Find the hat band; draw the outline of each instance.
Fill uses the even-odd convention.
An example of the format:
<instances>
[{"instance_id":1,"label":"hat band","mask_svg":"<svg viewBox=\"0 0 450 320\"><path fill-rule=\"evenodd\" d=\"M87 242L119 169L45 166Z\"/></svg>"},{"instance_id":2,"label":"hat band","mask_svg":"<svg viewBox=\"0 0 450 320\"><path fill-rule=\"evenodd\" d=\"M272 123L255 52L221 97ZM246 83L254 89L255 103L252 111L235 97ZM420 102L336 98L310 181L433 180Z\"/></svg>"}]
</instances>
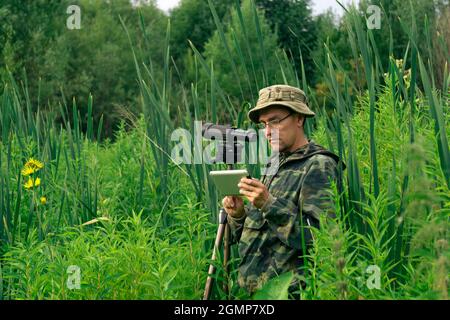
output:
<instances>
[{"instance_id":1,"label":"hat band","mask_svg":"<svg viewBox=\"0 0 450 320\"><path fill-rule=\"evenodd\" d=\"M258 100L257 105L260 105L265 103L279 101L290 102L305 103L305 99L306 100L304 96L298 93L291 91L268 91L270 92L261 94Z\"/></svg>"}]
</instances>

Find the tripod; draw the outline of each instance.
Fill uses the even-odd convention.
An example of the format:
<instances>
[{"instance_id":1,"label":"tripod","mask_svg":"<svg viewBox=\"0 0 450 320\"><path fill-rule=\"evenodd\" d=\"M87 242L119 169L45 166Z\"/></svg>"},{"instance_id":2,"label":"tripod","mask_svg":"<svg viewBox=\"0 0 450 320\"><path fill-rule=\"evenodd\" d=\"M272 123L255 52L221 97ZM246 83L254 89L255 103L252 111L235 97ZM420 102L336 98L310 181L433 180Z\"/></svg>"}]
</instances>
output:
<instances>
[{"instance_id":1,"label":"tripod","mask_svg":"<svg viewBox=\"0 0 450 320\"><path fill-rule=\"evenodd\" d=\"M254 132L231 128L229 125L225 126L208 123L202 126L202 134L204 138L214 140L219 137L219 144L214 164L219 162L228 164L228 170L233 170L233 165L241 161L243 146L239 141L245 142L256 141L258 135ZM225 273L225 281L223 285L224 292L228 295L229 291L228 285L229 271L230 247L230 228L227 222L227 214L223 207L219 212L219 224L214 245L212 256L212 261L209 267L203 298L203 300L208 300L211 296L216 268L214 264L217 258L218 251L223 241L223 266Z\"/></svg>"},{"instance_id":2,"label":"tripod","mask_svg":"<svg viewBox=\"0 0 450 320\"><path fill-rule=\"evenodd\" d=\"M230 256L230 228L227 222L227 214L224 208L221 208L219 212L219 224L215 240L214 245L212 256L212 261L209 267L208 272L208 276L206 282L203 298L203 300L209 300L212 290L214 279L213 277L215 273L216 269L214 263L217 258L217 254L223 241L224 246L223 255L223 265L225 273L225 280L223 286L224 292L228 295L229 291L228 284L228 277L229 267L228 263ZM228 170L232 170L233 166L232 164L228 165Z\"/></svg>"}]
</instances>

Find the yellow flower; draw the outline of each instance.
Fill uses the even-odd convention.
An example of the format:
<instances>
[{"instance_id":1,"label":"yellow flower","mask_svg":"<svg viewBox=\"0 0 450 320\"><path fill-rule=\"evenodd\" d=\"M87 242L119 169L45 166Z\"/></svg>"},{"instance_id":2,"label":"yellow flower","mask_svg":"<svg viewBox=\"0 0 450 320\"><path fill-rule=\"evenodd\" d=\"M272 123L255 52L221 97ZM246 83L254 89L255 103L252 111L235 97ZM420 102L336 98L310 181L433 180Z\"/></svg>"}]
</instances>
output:
<instances>
[{"instance_id":1,"label":"yellow flower","mask_svg":"<svg viewBox=\"0 0 450 320\"><path fill-rule=\"evenodd\" d=\"M30 188L35 187L39 186L41 181L40 178L37 178L34 180L30 177L26 183L25 182L24 187L27 189L32 189Z\"/></svg>"},{"instance_id":2,"label":"yellow flower","mask_svg":"<svg viewBox=\"0 0 450 320\"><path fill-rule=\"evenodd\" d=\"M39 161L32 158L30 158L26 163L23 168L21 172L24 177L30 176L44 167L43 163ZM26 184L25 183L25 187L28 189L34 186L36 186L40 184L40 180L36 179L34 183L30 180L32 178L30 178Z\"/></svg>"},{"instance_id":3,"label":"yellow flower","mask_svg":"<svg viewBox=\"0 0 450 320\"><path fill-rule=\"evenodd\" d=\"M28 189L32 188L33 186L33 180L34 179L30 178L28 180L24 185L25 188Z\"/></svg>"},{"instance_id":4,"label":"yellow flower","mask_svg":"<svg viewBox=\"0 0 450 320\"><path fill-rule=\"evenodd\" d=\"M37 171L43 168L43 163L35 159L31 158L30 158L25 165L25 167L29 167L35 169L35 171Z\"/></svg>"},{"instance_id":5,"label":"yellow flower","mask_svg":"<svg viewBox=\"0 0 450 320\"><path fill-rule=\"evenodd\" d=\"M44 205L47 203L47 200L45 196L42 196L40 199L41 204Z\"/></svg>"},{"instance_id":6,"label":"yellow flower","mask_svg":"<svg viewBox=\"0 0 450 320\"><path fill-rule=\"evenodd\" d=\"M22 171L22 175L24 176L28 176L32 174L36 171L34 168L27 166L25 166Z\"/></svg>"}]
</instances>

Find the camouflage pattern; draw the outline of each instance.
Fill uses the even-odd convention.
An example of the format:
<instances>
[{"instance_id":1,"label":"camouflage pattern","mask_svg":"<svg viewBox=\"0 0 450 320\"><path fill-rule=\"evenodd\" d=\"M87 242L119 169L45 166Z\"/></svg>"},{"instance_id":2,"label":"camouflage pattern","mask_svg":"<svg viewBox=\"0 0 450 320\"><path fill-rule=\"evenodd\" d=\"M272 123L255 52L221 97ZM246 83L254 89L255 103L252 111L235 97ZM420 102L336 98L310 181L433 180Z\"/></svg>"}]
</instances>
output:
<instances>
[{"instance_id":1,"label":"camouflage pattern","mask_svg":"<svg viewBox=\"0 0 450 320\"><path fill-rule=\"evenodd\" d=\"M302 264L302 233L306 244L311 242L311 234L307 225L319 227L319 216L323 214L334 216L333 210L334 205L330 197L331 180L337 178L337 165L339 157L310 140L308 144L289 154L281 153L277 173L272 176L264 176L261 180L267 187L271 196L261 210L250 204L245 207L246 215L240 219L228 218L234 241L239 242L239 254L241 258L238 280L240 286L246 288L251 294L262 286L267 280L275 276L292 270L297 273L299 268ZM300 221L300 216L303 221L303 229Z\"/></svg>"}]
</instances>

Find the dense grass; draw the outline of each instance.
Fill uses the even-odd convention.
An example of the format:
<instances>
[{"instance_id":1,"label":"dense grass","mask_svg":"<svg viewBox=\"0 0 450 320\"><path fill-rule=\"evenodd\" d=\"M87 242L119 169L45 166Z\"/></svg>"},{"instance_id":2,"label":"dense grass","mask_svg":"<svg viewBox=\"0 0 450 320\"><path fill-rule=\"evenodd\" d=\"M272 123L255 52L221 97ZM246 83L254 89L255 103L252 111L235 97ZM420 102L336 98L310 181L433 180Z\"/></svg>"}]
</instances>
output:
<instances>
[{"instance_id":1,"label":"dense grass","mask_svg":"<svg viewBox=\"0 0 450 320\"><path fill-rule=\"evenodd\" d=\"M215 78L213 67L208 65L198 51L193 47L197 70L209 76L210 83L193 83L188 89L175 79L176 69L170 61L170 24L165 43L163 81L157 83L151 65L135 60L143 113L140 119L130 119L131 129L124 122L114 141L98 141L102 127L93 128L91 116L96 99L89 98L86 134L81 131L81 117L75 101L70 109L65 101L61 106L62 128L56 125L54 114L32 113L26 89L11 80L3 86L0 114L0 298L9 299L201 299L216 228L216 219L219 200L207 174L212 165L175 165L169 157L171 149L170 134L177 125L193 131L193 120L216 121L227 119L240 127L248 126L244 108L235 107ZM408 77L405 65L390 57L388 66L383 67L370 31L363 28L362 18L354 12L348 18L349 38L356 60L360 59L367 87L359 87L346 75L340 76L340 64L330 51L324 61L316 61L326 75L330 101L336 107L333 112L326 111L318 103L304 76L304 70L296 70L282 56L278 62L285 82L301 87L310 94L312 107L318 114L316 122L308 122L307 134L318 143L340 155L348 169L339 171L342 183L335 186L333 197L338 218L334 220L323 220L321 230L314 230L316 240L306 260L304 299L448 299L450 184L448 85L450 81L447 65L443 67L444 87L437 88L411 36L411 48L404 57L411 69ZM34 175L40 178L40 185L29 189L23 187L26 180L21 171L30 157L40 160L45 166ZM232 262L229 297L216 285L213 298L249 298L235 284L237 259ZM71 275L67 268L74 265L81 270L81 289L70 289L66 284ZM381 271L378 289L366 284L371 275L372 265ZM258 16L253 5L241 9L252 10L257 31ZM219 260L217 278L224 279ZM254 176L259 176L255 167L247 166ZM259 297L273 297L266 289ZM230 56L234 63L245 60Z\"/></svg>"},{"instance_id":2,"label":"dense grass","mask_svg":"<svg viewBox=\"0 0 450 320\"><path fill-rule=\"evenodd\" d=\"M146 206L137 212L132 209L136 204L136 187L140 173L140 158L135 157L135 147L140 145L142 132L137 129L133 133L118 132L116 142L99 147L96 143L83 142L82 153L89 157L86 161L87 170L95 171L96 179L90 174L90 183L98 185L98 199L96 217L85 218L71 211L71 203L77 201L75 193L71 192L73 185L77 183L77 177L73 176L58 183L59 178L52 179L51 175L42 175L43 189L35 191L47 195L46 205L39 204L35 214L40 213L44 222L44 236L40 240L35 227L40 224L34 221L27 238L17 236L14 243L3 242L2 259L3 297L9 299L156 299L194 298L201 296L209 251L207 245L214 232L214 227L209 221L207 212L192 201L196 197L187 186L187 179L176 171L167 177L176 187L165 203L157 195L158 181L152 179L153 164L147 148L145 158L149 164L145 175L144 201ZM80 266L81 273L81 290L68 290L66 284L68 277L67 268L72 265ZM22 226L28 214L28 206L19 211L19 222ZM67 185L66 200L60 203L60 185ZM66 172L67 168L60 166L57 175ZM61 218L60 205L64 206Z\"/></svg>"},{"instance_id":3,"label":"dense grass","mask_svg":"<svg viewBox=\"0 0 450 320\"><path fill-rule=\"evenodd\" d=\"M39 222L34 218L29 237L24 239L25 223L29 213L27 205L20 209L22 232L18 232L14 243L3 242L2 272L3 298L10 299L198 299L202 294L215 226L211 221L209 212L194 202L195 196L188 179L181 170L171 170L168 176L173 192L166 202L157 196L158 182L152 178L155 167L150 151L146 148L143 199L145 205L141 208L136 205L136 189L140 174L140 146L145 125L141 120L132 132L119 131L116 142L102 145L88 141L83 142L81 153L87 156L86 169L98 176L89 175L91 184L98 184L98 208L95 220L74 214L65 205L76 201L75 194L70 192L76 182L76 176L65 177L68 191L61 218L59 176L68 170L65 166L60 166L55 178L50 175L42 175L44 191L36 191L46 195L48 202L37 210L42 216L45 235L39 241L38 230ZM405 119L395 118L388 88L379 101L378 130L384 139L378 142L381 193L377 199L371 196L369 204L364 204L367 233L361 234L347 229L343 211L336 223L323 221L324 228L316 233L316 244L311 254L310 285L303 296L310 299L407 298L447 298L446 274L448 257L448 216L450 209L450 201L439 165L431 118L428 114L416 115L418 143L410 145L407 130L401 129ZM352 120L352 130L357 132L355 144L360 165L362 184L367 191L370 186L370 156L367 148L368 104L363 97ZM398 273L389 272L395 267L388 259L395 244L389 237L389 228L398 226L402 219L407 220L411 242L411 250L402 262L401 281ZM405 213L391 218L389 207L399 205L402 178L407 174L412 181L405 195ZM370 275L366 270L368 265L377 265L382 269L381 290L367 289L366 281ZM68 290L66 283L70 275L66 269L72 265L79 266L81 271L81 290ZM325 126L322 120L312 138L319 143L327 145ZM387 193L392 180L397 181L393 197ZM246 297L234 287L233 293L242 298ZM12 185L17 185L17 176L11 174ZM335 195L336 206L339 213L339 196ZM393 158L396 164L395 173L392 166ZM355 248L354 244L359 241L363 244ZM18 160L17 168L23 163Z\"/></svg>"}]
</instances>

